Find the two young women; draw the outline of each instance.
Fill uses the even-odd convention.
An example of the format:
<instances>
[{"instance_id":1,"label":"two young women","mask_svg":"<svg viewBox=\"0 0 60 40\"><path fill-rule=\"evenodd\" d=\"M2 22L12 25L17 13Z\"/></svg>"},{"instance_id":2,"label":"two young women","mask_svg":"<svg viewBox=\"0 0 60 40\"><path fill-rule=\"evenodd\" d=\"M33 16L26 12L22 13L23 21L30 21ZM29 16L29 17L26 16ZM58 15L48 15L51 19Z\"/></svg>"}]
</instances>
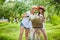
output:
<instances>
[{"instance_id":1,"label":"two young women","mask_svg":"<svg viewBox=\"0 0 60 40\"><path fill-rule=\"evenodd\" d=\"M32 6L32 9L31 10L26 12L22 17L23 17L23 20L21 21L20 30L19 40L22 40L22 36L25 28L25 30L26 40L30 39L28 38L29 36L30 31L32 28L32 23L29 17L29 16L34 15L36 14L34 14L37 9L39 11L38 16L42 15L44 18L45 20L44 13L45 9L41 6L37 7L38 6ZM46 32L44 27L44 23L43 25L43 28L39 29L40 30L41 30L42 34L43 33L45 40L47 40ZM40 35L40 32L39 30L38 36Z\"/></svg>"}]
</instances>

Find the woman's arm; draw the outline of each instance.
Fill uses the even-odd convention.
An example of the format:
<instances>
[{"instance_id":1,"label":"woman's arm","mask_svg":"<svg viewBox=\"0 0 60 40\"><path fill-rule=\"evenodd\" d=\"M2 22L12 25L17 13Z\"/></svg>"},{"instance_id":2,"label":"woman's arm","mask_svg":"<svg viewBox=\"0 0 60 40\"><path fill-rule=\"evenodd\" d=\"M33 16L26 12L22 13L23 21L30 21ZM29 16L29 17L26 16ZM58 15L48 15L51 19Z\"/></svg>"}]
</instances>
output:
<instances>
[{"instance_id":1,"label":"woman's arm","mask_svg":"<svg viewBox=\"0 0 60 40\"><path fill-rule=\"evenodd\" d=\"M44 15L44 23L46 21L46 17Z\"/></svg>"},{"instance_id":2,"label":"woman's arm","mask_svg":"<svg viewBox=\"0 0 60 40\"><path fill-rule=\"evenodd\" d=\"M24 13L22 16L22 18L27 17L30 17L26 15L28 14Z\"/></svg>"}]
</instances>

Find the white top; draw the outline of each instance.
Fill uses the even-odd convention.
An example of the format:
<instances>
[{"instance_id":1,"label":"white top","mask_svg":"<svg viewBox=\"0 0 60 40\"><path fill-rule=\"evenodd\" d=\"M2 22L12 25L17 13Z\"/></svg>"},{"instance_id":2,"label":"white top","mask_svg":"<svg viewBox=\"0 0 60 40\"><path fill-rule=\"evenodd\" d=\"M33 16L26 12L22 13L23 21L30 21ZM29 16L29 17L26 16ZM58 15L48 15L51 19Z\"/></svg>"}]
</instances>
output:
<instances>
[{"instance_id":1,"label":"white top","mask_svg":"<svg viewBox=\"0 0 60 40\"><path fill-rule=\"evenodd\" d=\"M24 19L23 17L22 24L27 28L32 28L32 23L29 19L29 17L25 17ZM26 12L27 16L30 16L32 14L30 13L32 12L28 11Z\"/></svg>"},{"instance_id":2,"label":"white top","mask_svg":"<svg viewBox=\"0 0 60 40\"><path fill-rule=\"evenodd\" d=\"M36 14L32 14L31 13L30 18L32 21L35 17L36 19Z\"/></svg>"}]
</instances>

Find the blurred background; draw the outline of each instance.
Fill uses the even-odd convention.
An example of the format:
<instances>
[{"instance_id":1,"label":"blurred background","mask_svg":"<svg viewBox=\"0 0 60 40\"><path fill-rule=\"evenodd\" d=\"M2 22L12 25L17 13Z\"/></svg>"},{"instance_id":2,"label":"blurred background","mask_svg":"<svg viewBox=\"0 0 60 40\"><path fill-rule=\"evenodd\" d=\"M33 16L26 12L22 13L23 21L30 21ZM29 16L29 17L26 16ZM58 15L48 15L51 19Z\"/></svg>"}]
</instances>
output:
<instances>
[{"instance_id":1,"label":"blurred background","mask_svg":"<svg viewBox=\"0 0 60 40\"><path fill-rule=\"evenodd\" d=\"M48 36L48 40L60 40L60 0L0 0L0 40L18 40L20 28L20 23L22 19L22 13L23 15L26 11L30 10L33 5L35 5L40 6L40 5L44 6L46 11L45 10L46 22L45 23L47 35ZM25 40L25 35L23 35L23 40ZM41 40L43 40L42 36L41 35ZM24 34L25 34L25 33L24 32Z\"/></svg>"}]
</instances>

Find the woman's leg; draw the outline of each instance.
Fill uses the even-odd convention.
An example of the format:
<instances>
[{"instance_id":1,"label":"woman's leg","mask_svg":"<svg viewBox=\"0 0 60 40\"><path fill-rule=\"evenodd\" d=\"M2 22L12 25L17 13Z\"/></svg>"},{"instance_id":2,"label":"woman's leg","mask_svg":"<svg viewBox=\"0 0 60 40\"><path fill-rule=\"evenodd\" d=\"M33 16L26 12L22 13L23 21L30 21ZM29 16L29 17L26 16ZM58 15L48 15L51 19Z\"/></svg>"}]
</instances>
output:
<instances>
[{"instance_id":1,"label":"woman's leg","mask_svg":"<svg viewBox=\"0 0 60 40\"><path fill-rule=\"evenodd\" d=\"M33 34L34 40L39 40L40 35L40 31L37 29L34 30L34 36Z\"/></svg>"},{"instance_id":2,"label":"woman's leg","mask_svg":"<svg viewBox=\"0 0 60 40\"><path fill-rule=\"evenodd\" d=\"M43 33L45 40L48 40L45 29L41 29L42 34Z\"/></svg>"},{"instance_id":3,"label":"woman's leg","mask_svg":"<svg viewBox=\"0 0 60 40\"><path fill-rule=\"evenodd\" d=\"M33 34L33 40L36 40L36 29L34 29Z\"/></svg>"},{"instance_id":4,"label":"woman's leg","mask_svg":"<svg viewBox=\"0 0 60 40\"><path fill-rule=\"evenodd\" d=\"M40 40L40 29L38 29L37 36L37 40Z\"/></svg>"},{"instance_id":5,"label":"woman's leg","mask_svg":"<svg viewBox=\"0 0 60 40\"><path fill-rule=\"evenodd\" d=\"M30 39L29 38L30 29L25 29L26 40Z\"/></svg>"},{"instance_id":6,"label":"woman's leg","mask_svg":"<svg viewBox=\"0 0 60 40\"><path fill-rule=\"evenodd\" d=\"M35 38L36 40L40 40L40 29L36 29L35 32L36 37Z\"/></svg>"},{"instance_id":7,"label":"woman's leg","mask_svg":"<svg viewBox=\"0 0 60 40\"><path fill-rule=\"evenodd\" d=\"M30 29L30 40L34 40L34 29Z\"/></svg>"},{"instance_id":8,"label":"woman's leg","mask_svg":"<svg viewBox=\"0 0 60 40\"><path fill-rule=\"evenodd\" d=\"M20 30L19 40L22 40L22 36L24 31L24 27L22 26L21 25Z\"/></svg>"}]
</instances>

